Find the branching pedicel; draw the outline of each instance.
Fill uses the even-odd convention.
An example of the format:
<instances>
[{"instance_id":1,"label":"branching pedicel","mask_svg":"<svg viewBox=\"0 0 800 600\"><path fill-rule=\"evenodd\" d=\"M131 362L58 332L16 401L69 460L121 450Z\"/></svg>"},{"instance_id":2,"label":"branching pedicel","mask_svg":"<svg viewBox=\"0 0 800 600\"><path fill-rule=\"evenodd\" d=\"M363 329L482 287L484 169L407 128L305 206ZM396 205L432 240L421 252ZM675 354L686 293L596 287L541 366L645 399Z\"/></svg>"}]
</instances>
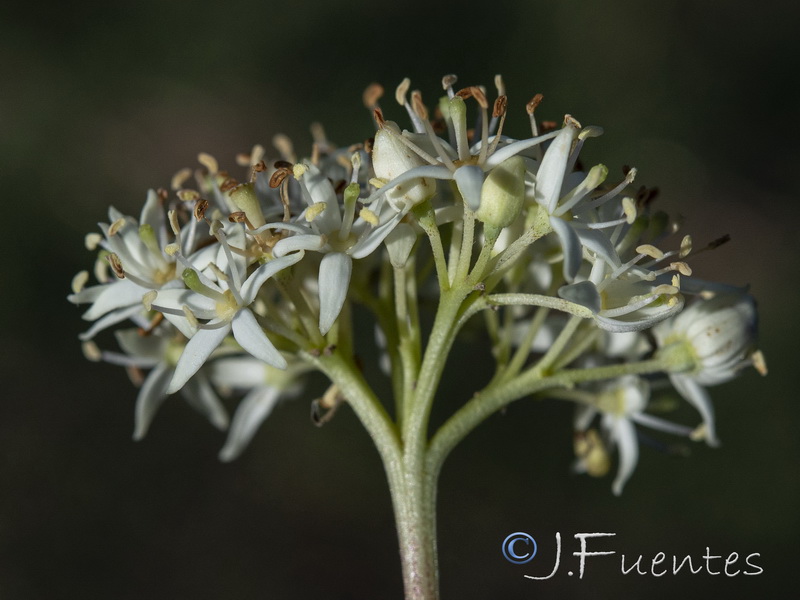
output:
<instances>
[{"instance_id":1,"label":"branching pedicel","mask_svg":"<svg viewBox=\"0 0 800 600\"><path fill-rule=\"evenodd\" d=\"M138 222L112 208L101 233L87 236L87 247L99 251L94 271L98 284L87 288L88 272L76 275L70 302L91 305L83 317L94 324L81 336L87 358L124 365L143 378L136 403L134 438L143 438L161 402L178 391L215 426L229 431L220 459L236 459L279 400L300 395L306 373L317 369L329 377L332 387L314 406L318 420L326 421L337 404L347 402L373 438L387 472L398 527L406 597L438 598L435 520L437 474L450 450L482 421L514 400L533 396L563 399L575 403L575 470L605 476L615 449L619 460L612 488L619 495L638 462L637 425L716 445L713 409L705 387L732 379L744 365L767 372L762 355L755 351L756 315L754 302L744 289L692 279L688 263L693 244L665 214L653 210L653 190L630 188L637 171L628 168L621 180L609 182L605 165L582 169L577 157L585 141L602 133L599 127L584 127L568 114L561 125L534 119L540 95L527 104L532 137L517 141L502 133L508 104L502 79L496 77L497 99L491 107L481 86L454 91L455 76L446 76L433 119L416 90L408 101L408 79L397 88L396 99L409 113L412 132L386 120L379 106L381 86L370 86L363 98L379 126L373 140L341 148L331 145L318 125L310 158L298 159L286 137L274 140L282 159L266 163L260 145L238 162L248 170L244 184L219 169L213 157L201 153L202 171L182 170L172 181L173 194L150 191ZM483 321L496 365L495 375L430 436L429 418L449 352L464 324ZM361 373L357 357L375 350L353 347L353 307L370 314L394 398L380 400ZM699 425L677 425L647 411L654 388L670 384L699 412ZM128 327L115 332L121 352L101 351L92 340L100 331L121 323ZM244 394L230 424L219 395ZM420 309L438 300L431 331L421 331ZM477 126L467 130L467 105L477 108Z\"/></svg>"}]
</instances>

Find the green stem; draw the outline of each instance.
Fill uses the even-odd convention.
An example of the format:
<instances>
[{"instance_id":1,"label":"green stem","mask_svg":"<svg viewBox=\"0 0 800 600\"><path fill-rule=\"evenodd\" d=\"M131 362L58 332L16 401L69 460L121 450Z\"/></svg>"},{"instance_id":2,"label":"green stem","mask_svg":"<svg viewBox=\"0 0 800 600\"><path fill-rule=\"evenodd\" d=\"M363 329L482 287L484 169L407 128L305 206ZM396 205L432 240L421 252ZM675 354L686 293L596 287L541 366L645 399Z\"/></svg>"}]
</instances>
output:
<instances>
[{"instance_id":1,"label":"green stem","mask_svg":"<svg viewBox=\"0 0 800 600\"><path fill-rule=\"evenodd\" d=\"M547 377L542 377L542 372L537 368L529 369L511 380L491 385L476 394L437 431L430 443L427 458L427 471L436 474L450 451L470 432L489 416L513 401L534 393L557 387L571 387L579 383L616 378L628 374L643 374L669 370L670 362L666 356L636 363L629 363L582 369L564 370Z\"/></svg>"}]
</instances>

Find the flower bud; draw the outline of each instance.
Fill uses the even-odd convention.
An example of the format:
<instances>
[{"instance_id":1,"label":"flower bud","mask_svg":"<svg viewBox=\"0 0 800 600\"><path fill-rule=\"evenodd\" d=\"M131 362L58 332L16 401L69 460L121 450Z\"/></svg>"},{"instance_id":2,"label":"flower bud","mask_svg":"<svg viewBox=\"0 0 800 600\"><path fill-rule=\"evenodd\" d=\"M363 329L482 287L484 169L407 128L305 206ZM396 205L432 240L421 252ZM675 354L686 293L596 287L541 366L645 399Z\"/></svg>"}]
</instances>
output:
<instances>
[{"instance_id":1,"label":"flower bud","mask_svg":"<svg viewBox=\"0 0 800 600\"><path fill-rule=\"evenodd\" d=\"M701 385L712 385L725 382L733 378L741 367L749 364L757 333L757 317L755 303L750 295L742 293L717 294L713 299L697 301L675 317L656 326L653 331L661 347L683 343L694 360L695 367L690 376Z\"/></svg>"},{"instance_id":2,"label":"flower bud","mask_svg":"<svg viewBox=\"0 0 800 600\"><path fill-rule=\"evenodd\" d=\"M480 206L475 215L477 219L489 225L499 228L504 228L511 224L519 215L523 205L525 193L525 162L520 156L513 156L491 170L485 179L481 191L481 201Z\"/></svg>"},{"instance_id":3,"label":"flower bud","mask_svg":"<svg viewBox=\"0 0 800 600\"><path fill-rule=\"evenodd\" d=\"M389 181L416 167L422 166L426 164L419 156L399 139L401 134L396 124L392 122L386 122L383 128L376 132L372 154L373 168L377 177ZM419 178L408 181L395 187L387 193L388 198L394 201L401 201L414 205L418 204L431 197L435 191L435 184L431 179Z\"/></svg>"}]
</instances>

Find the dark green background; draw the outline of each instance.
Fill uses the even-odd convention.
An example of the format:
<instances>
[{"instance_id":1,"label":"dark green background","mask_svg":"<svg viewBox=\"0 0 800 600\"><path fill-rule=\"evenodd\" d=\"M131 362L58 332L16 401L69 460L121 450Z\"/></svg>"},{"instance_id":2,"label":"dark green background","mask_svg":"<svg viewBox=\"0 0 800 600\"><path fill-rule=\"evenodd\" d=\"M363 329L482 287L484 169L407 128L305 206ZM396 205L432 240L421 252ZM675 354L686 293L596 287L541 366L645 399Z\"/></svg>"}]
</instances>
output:
<instances>
[{"instance_id":1,"label":"dark green background","mask_svg":"<svg viewBox=\"0 0 800 600\"><path fill-rule=\"evenodd\" d=\"M587 144L586 162L604 162L616 174L624 163L639 167L639 182L662 188L662 207L686 216L686 228L700 243L729 232L734 242L691 263L698 275L751 286L760 303L763 348L772 372L763 380L753 372L713 390L723 448L693 447L689 460L643 448L640 464L621 498L611 496L610 481L571 476L571 411L566 405L520 402L482 426L457 449L444 468L439 506L443 598L773 597L796 577L798 525L797 299L798 273L797 30L800 13L790 2L594 2L382 3L370 2L143 2L4 5L0 10L0 191L3 201L0 265L2 347L0 421L0 599L126 599L399 598L401 585L389 498L376 452L348 409L320 430L308 422L309 401L323 388L318 380L303 399L280 406L241 460L224 466L214 457L224 439L178 399L167 402L144 443L131 443L134 391L120 368L84 362L76 335L86 326L65 299L72 274L91 265L82 241L110 205L136 215L149 187L168 186L171 175L206 150L232 166L234 154L284 131L305 152L310 121L322 121L333 139L345 145L371 135L370 120L359 99L366 83L380 80L390 91L388 114L400 118L390 92L406 74L432 100L444 73L456 72L464 84L490 83L496 71L506 78L511 108L507 132L526 134L525 102L537 91L546 94L540 116L558 121L567 111L585 124L604 125L607 134ZM565 537L564 553L575 550L574 532L617 532L616 540L596 547L639 555L760 552L761 577L620 575L618 557L591 559L583 582L562 572L549 582L530 582L521 576L549 571L555 531ZM465 351L444 387L442 403L457 407L485 377L485 366ZM499 555L502 538L521 529L540 541L540 556L526 567L511 566Z\"/></svg>"}]
</instances>

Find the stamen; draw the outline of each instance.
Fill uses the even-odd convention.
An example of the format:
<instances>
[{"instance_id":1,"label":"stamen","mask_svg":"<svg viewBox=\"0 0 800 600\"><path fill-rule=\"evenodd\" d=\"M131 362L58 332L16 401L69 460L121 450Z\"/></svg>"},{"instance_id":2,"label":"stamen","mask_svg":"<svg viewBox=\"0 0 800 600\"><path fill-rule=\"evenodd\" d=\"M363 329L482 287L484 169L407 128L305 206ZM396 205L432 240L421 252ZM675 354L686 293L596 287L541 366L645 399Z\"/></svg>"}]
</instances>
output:
<instances>
[{"instance_id":1,"label":"stamen","mask_svg":"<svg viewBox=\"0 0 800 600\"><path fill-rule=\"evenodd\" d=\"M200 328L200 324L198 320L187 305L183 305L181 308L184 315L192 328L196 330Z\"/></svg>"},{"instance_id":2,"label":"stamen","mask_svg":"<svg viewBox=\"0 0 800 600\"><path fill-rule=\"evenodd\" d=\"M664 257L664 252L660 250L654 246L649 244L644 244L636 247L636 252L655 259L660 259Z\"/></svg>"},{"instance_id":3,"label":"stamen","mask_svg":"<svg viewBox=\"0 0 800 600\"><path fill-rule=\"evenodd\" d=\"M294 152L293 145L289 137L284 134L276 134L272 140L273 146L278 150L284 160L293 163L297 161L297 158Z\"/></svg>"},{"instance_id":4,"label":"stamen","mask_svg":"<svg viewBox=\"0 0 800 600\"><path fill-rule=\"evenodd\" d=\"M760 375L765 376L768 374L768 370L766 362L765 357L762 351L758 350L753 353L750 358L751 358L754 367Z\"/></svg>"},{"instance_id":5,"label":"stamen","mask_svg":"<svg viewBox=\"0 0 800 600\"><path fill-rule=\"evenodd\" d=\"M314 143L327 152L329 148L329 142L328 142L325 130L322 124L318 122L313 122L310 126L310 130Z\"/></svg>"},{"instance_id":6,"label":"stamen","mask_svg":"<svg viewBox=\"0 0 800 600\"><path fill-rule=\"evenodd\" d=\"M454 96L453 87L457 81L457 76L454 74L447 74L442 79L442 85L443 89L447 92L449 98L452 98Z\"/></svg>"},{"instance_id":7,"label":"stamen","mask_svg":"<svg viewBox=\"0 0 800 600\"><path fill-rule=\"evenodd\" d=\"M414 90L411 95L412 103L413 108L415 113L419 116L419 118L427 122L429 113L427 108L423 102L421 92L418 90Z\"/></svg>"},{"instance_id":8,"label":"stamen","mask_svg":"<svg viewBox=\"0 0 800 600\"><path fill-rule=\"evenodd\" d=\"M172 243L170 244L169 244L164 247L164 251L167 255L171 256L175 256L176 254L180 252L180 246L176 243Z\"/></svg>"},{"instance_id":9,"label":"stamen","mask_svg":"<svg viewBox=\"0 0 800 600\"><path fill-rule=\"evenodd\" d=\"M376 214L372 211L366 208L362 208L359 213L359 217L372 226L377 227L379 223L379 220Z\"/></svg>"},{"instance_id":10,"label":"stamen","mask_svg":"<svg viewBox=\"0 0 800 600\"><path fill-rule=\"evenodd\" d=\"M410 79L407 77L402 80L402 81L397 87L395 93L395 98L397 103L401 106L405 107L407 103L406 98L407 93L410 86Z\"/></svg>"},{"instance_id":11,"label":"stamen","mask_svg":"<svg viewBox=\"0 0 800 600\"><path fill-rule=\"evenodd\" d=\"M87 250L92 251L96 250L98 246L103 239L103 235L96 233L90 233L85 236L84 241L85 246Z\"/></svg>"},{"instance_id":12,"label":"stamen","mask_svg":"<svg viewBox=\"0 0 800 600\"><path fill-rule=\"evenodd\" d=\"M142 296L142 302L146 310L146 311L150 312L152 309L152 303L156 300L158 293L156 290L151 290L147 292Z\"/></svg>"},{"instance_id":13,"label":"stamen","mask_svg":"<svg viewBox=\"0 0 800 600\"><path fill-rule=\"evenodd\" d=\"M208 171L210 175L214 175L218 173L218 163L216 159L211 155L207 153L202 152L197 155L198 162L205 167Z\"/></svg>"},{"instance_id":14,"label":"stamen","mask_svg":"<svg viewBox=\"0 0 800 600\"><path fill-rule=\"evenodd\" d=\"M291 169L286 167L281 167L276 170L271 176L269 182L270 188L275 188L279 187L290 173L291 173Z\"/></svg>"},{"instance_id":15,"label":"stamen","mask_svg":"<svg viewBox=\"0 0 800 600\"><path fill-rule=\"evenodd\" d=\"M320 215L324 212L327 207L327 202L319 202L308 207L305 212L305 218L307 222L312 222Z\"/></svg>"},{"instance_id":16,"label":"stamen","mask_svg":"<svg viewBox=\"0 0 800 600\"><path fill-rule=\"evenodd\" d=\"M220 229L214 233L215 236L220 243L227 258L230 272L233 278L234 285L229 288L233 295L238 305L242 306L244 303L239 293L242 285L241 275L236 267L230 246L228 243L226 234L220 226Z\"/></svg>"},{"instance_id":17,"label":"stamen","mask_svg":"<svg viewBox=\"0 0 800 600\"><path fill-rule=\"evenodd\" d=\"M77 273L73 278L71 284L71 288L74 294L78 294L85 286L88 281L89 277L88 271L84 270Z\"/></svg>"},{"instance_id":18,"label":"stamen","mask_svg":"<svg viewBox=\"0 0 800 600\"><path fill-rule=\"evenodd\" d=\"M682 240L680 244L679 258L683 258L689 255L692 249L692 239L690 235L685 235Z\"/></svg>"},{"instance_id":19,"label":"stamen","mask_svg":"<svg viewBox=\"0 0 800 600\"><path fill-rule=\"evenodd\" d=\"M184 202L195 202L200 196L199 192L195 190L189 189L181 189L176 192L177 197Z\"/></svg>"},{"instance_id":20,"label":"stamen","mask_svg":"<svg viewBox=\"0 0 800 600\"><path fill-rule=\"evenodd\" d=\"M190 178L192 174L192 170L189 168L183 168L173 175L171 182L171 188L174 192L181 188L186 181Z\"/></svg>"},{"instance_id":21,"label":"stamen","mask_svg":"<svg viewBox=\"0 0 800 600\"><path fill-rule=\"evenodd\" d=\"M377 124L379 128L384 128L386 121L380 108L376 107L373 111L373 117Z\"/></svg>"},{"instance_id":22,"label":"stamen","mask_svg":"<svg viewBox=\"0 0 800 600\"><path fill-rule=\"evenodd\" d=\"M677 271L681 274L688 277L692 275L692 270L688 264L682 261L680 262L676 262L670 263L670 268Z\"/></svg>"},{"instance_id":23,"label":"stamen","mask_svg":"<svg viewBox=\"0 0 800 600\"><path fill-rule=\"evenodd\" d=\"M92 362L98 362L102 360L102 353L96 343L90 340L82 343L81 348L85 358Z\"/></svg>"},{"instance_id":24,"label":"stamen","mask_svg":"<svg viewBox=\"0 0 800 600\"><path fill-rule=\"evenodd\" d=\"M362 98L364 104L367 109L372 110L378 107L378 100L384 95L384 88L378 83L370 83L363 93Z\"/></svg>"},{"instance_id":25,"label":"stamen","mask_svg":"<svg viewBox=\"0 0 800 600\"><path fill-rule=\"evenodd\" d=\"M536 122L535 116L535 112L536 108L540 105L543 100L543 94L537 92L533 97L526 105L526 110L529 116L530 123L533 137L537 137L539 135L538 126Z\"/></svg>"},{"instance_id":26,"label":"stamen","mask_svg":"<svg viewBox=\"0 0 800 600\"><path fill-rule=\"evenodd\" d=\"M114 253L109 253L106 258L111 268L115 275L119 279L125 279L125 273L122 264L118 255Z\"/></svg>"},{"instance_id":27,"label":"stamen","mask_svg":"<svg viewBox=\"0 0 800 600\"><path fill-rule=\"evenodd\" d=\"M250 180L251 183L255 182L259 173L265 172L267 169L266 163L262 160L261 160L252 165Z\"/></svg>"},{"instance_id":28,"label":"stamen","mask_svg":"<svg viewBox=\"0 0 800 600\"><path fill-rule=\"evenodd\" d=\"M193 215L196 221L204 221L205 213L209 205L208 201L204 199L199 199L194 206Z\"/></svg>"},{"instance_id":29,"label":"stamen","mask_svg":"<svg viewBox=\"0 0 800 600\"><path fill-rule=\"evenodd\" d=\"M500 95L496 100L493 107L493 117L489 129L491 133L496 131L488 151L491 155L496 149L500 140L507 112L508 101L506 95ZM499 118L499 126L497 123Z\"/></svg>"},{"instance_id":30,"label":"stamen","mask_svg":"<svg viewBox=\"0 0 800 600\"><path fill-rule=\"evenodd\" d=\"M611 190L599 198L585 204L583 209L593 209L601 206L615 197L628 185L634 180L637 173L636 168L631 168L626 175L625 179Z\"/></svg>"},{"instance_id":31,"label":"stamen","mask_svg":"<svg viewBox=\"0 0 800 600\"><path fill-rule=\"evenodd\" d=\"M631 197L624 197L622 200L622 204L623 212L625 215L627 224L633 224L637 217L636 205L634 201Z\"/></svg>"},{"instance_id":32,"label":"stamen","mask_svg":"<svg viewBox=\"0 0 800 600\"><path fill-rule=\"evenodd\" d=\"M111 237L115 236L125 225L126 221L124 217L121 217L115 221L111 225L108 230L108 236Z\"/></svg>"}]
</instances>

